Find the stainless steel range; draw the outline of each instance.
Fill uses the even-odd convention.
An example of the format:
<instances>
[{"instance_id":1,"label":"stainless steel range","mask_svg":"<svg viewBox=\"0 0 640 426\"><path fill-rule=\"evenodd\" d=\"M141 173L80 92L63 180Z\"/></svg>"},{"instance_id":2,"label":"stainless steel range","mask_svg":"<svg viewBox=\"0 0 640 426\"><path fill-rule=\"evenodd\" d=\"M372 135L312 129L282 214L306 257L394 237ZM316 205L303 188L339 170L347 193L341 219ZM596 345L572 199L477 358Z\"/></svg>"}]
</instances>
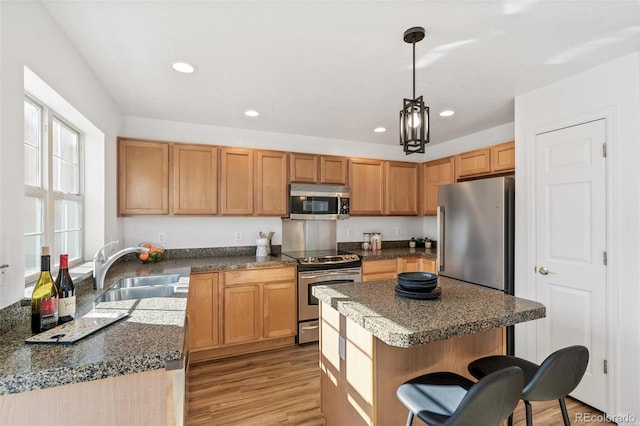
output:
<instances>
[{"instance_id":1,"label":"stainless steel range","mask_svg":"<svg viewBox=\"0 0 640 426\"><path fill-rule=\"evenodd\" d=\"M285 252L284 255L297 259L298 263L298 343L300 344L318 341L319 337L319 300L312 295L312 288L317 285L361 282L361 260L358 255L330 250Z\"/></svg>"}]
</instances>

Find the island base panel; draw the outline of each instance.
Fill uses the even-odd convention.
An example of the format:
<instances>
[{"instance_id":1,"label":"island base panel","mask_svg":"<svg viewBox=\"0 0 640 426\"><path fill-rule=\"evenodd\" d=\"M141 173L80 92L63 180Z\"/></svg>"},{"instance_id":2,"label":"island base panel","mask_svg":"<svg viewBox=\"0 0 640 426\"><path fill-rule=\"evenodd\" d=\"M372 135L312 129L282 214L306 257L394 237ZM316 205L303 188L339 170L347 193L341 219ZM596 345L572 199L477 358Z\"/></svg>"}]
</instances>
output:
<instances>
[{"instance_id":1,"label":"island base panel","mask_svg":"<svg viewBox=\"0 0 640 426\"><path fill-rule=\"evenodd\" d=\"M321 404L326 426L343 425L397 425L406 422L407 410L396 397L396 389L402 383L421 374L438 371L451 371L472 378L467 371L468 363L480 357L505 353L505 342L504 329L498 328L475 334L455 337L427 344L406 348L389 346L375 337L369 332L327 305L322 303L321 310L320 361L321 375Z\"/></svg>"}]
</instances>

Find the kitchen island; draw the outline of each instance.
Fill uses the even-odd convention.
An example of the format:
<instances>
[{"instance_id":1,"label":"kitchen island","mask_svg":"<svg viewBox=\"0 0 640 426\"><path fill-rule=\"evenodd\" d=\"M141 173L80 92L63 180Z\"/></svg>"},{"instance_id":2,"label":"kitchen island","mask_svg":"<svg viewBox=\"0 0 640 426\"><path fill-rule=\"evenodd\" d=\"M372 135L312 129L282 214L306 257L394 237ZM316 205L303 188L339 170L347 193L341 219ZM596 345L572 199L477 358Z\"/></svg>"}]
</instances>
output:
<instances>
[{"instance_id":1,"label":"kitchen island","mask_svg":"<svg viewBox=\"0 0 640 426\"><path fill-rule=\"evenodd\" d=\"M397 279L359 283L316 286L312 292L321 302L320 360L322 393L322 410L327 425L382 425L403 424L406 418L407 410L396 397L396 389L404 381L427 372L440 371L453 371L471 378L466 370L467 363L480 357L505 353L505 326L545 317L545 307L539 303L507 295L501 292L439 276L439 284L442 289L442 297L432 300L419 300L400 297L394 293Z\"/></svg>"}]
</instances>

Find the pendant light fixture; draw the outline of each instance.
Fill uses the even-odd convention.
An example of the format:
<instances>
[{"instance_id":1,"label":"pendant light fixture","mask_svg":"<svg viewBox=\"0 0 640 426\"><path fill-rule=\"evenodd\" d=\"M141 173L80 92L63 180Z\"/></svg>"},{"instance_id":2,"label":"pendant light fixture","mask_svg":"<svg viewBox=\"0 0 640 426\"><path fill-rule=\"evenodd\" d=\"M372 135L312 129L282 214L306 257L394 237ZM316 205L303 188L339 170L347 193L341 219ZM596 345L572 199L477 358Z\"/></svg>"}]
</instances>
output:
<instances>
[{"instance_id":1,"label":"pendant light fixture","mask_svg":"<svg viewBox=\"0 0 640 426\"><path fill-rule=\"evenodd\" d=\"M415 44L425 38L425 29L421 27L414 27L404 31L404 42L413 44L413 99L407 99L405 97L403 108L400 112L400 145L402 145L406 155L425 152L425 146L429 141L429 107L425 106L422 96L416 98L415 91Z\"/></svg>"}]
</instances>

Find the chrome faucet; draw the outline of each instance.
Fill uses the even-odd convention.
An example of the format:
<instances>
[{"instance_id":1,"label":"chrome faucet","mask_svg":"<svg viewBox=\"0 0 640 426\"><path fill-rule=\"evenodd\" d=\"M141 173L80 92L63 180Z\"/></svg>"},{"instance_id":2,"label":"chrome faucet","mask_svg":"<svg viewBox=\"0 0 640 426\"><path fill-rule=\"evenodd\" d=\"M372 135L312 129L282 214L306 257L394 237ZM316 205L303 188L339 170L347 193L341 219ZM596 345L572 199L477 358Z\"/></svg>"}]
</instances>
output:
<instances>
[{"instance_id":1,"label":"chrome faucet","mask_svg":"<svg viewBox=\"0 0 640 426\"><path fill-rule=\"evenodd\" d=\"M119 244L119 241L115 241L108 243L99 249L94 256L94 268L93 272L94 284L94 289L104 289L104 282L108 269L120 258L129 253L140 253L149 252L149 249L145 247L131 247L122 249L111 256L107 258L104 253L105 249L110 246Z\"/></svg>"}]
</instances>

